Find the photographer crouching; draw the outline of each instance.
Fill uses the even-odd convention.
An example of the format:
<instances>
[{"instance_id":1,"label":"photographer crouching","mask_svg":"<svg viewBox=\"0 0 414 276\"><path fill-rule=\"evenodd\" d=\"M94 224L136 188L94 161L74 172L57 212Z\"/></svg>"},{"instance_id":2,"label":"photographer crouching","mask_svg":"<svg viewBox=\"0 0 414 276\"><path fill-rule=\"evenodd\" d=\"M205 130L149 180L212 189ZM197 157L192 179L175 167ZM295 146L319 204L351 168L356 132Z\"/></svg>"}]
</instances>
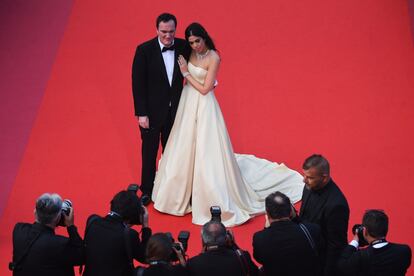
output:
<instances>
[{"instance_id":1,"label":"photographer crouching","mask_svg":"<svg viewBox=\"0 0 414 276\"><path fill-rule=\"evenodd\" d=\"M226 230L225 226L220 221L220 208L215 206L211 207L212 220L203 225L201 235L203 248L201 254L189 259L187 266L190 275L199 276L215 275L213 276L233 276L258 275L258 269L251 259L250 254L246 251L240 249L235 242L232 232Z\"/></svg>"},{"instance_id":2,"label":"photographer crouching","mask_svg":"<svg viewBox=\"0 0 414 276\"><path fill-rule=\"evenodd\" d=\"M84 276L115 276L132 275L134 268L133 259L145 263L145 249L148 241L152 233L148 223L148 213L145 207L143 207L141 201L136 193L138 188L136 184L134 188L130 186L127 190L117 193L110 202L110 211L104 218L94 214L88 218L87 225L85 231L85 249L86 259ZM141 240L137 231L131 228L132 225L142 225L141 236Z\"/></svg>"},{"instance_id":3,"label":"photographer crouching","mask_svg":"<svg viewBox=\"0 0 414 276\"><path fill-rule=\"evenodd\" d=\"M339 268L343 275L384 275L394 276L405 275L407 270L411 263L411 250L408 245L391 243L386 240L386 236L388 231L388 216L381 210L367 210L364 215L362 221L362 225L358 224L353 227L354 238L344 250L338 264ZM365 246L368 245L366 249L359 249L360 246Z\"/></svg>"},{"instance_id":4,"label":"photographer crouching","mask_svg":"<svg viewBox=\"0 0 414 276\"><path fill-rule=\"evenodd\" d=\"M46 276L51 275L74 275L74 266L81 265L83 260L83 243L74 224L74 215L72 207L72 203L68 200L62 201L61 197L57 194L53 194L45 193L38 198L36 202L35 213L36 222L32 224L26 223L17 223L14 228L13 233L13 261L9 265L9 269L13 271L13 276L38 275ZM67 228L69 238L55 234L55 228L60 225Z\"/></svg>"},{"instance_id":5,"label":"photographer crouching","mask_svg":"<svg viewBox=\"0 0 414 276\"><path fill-rule=\"evenodd\" d=\"M179 243L175 243L171 236L166 233L156 233L150 237L147 245L146 254L147 261L149 265L147 268L142 267L138 267L134 275L141 276L173 276L186 275L186 269L185 271L186 264L185 253L185 249L181 242ZM179 264L173 264L177 262Z\"/></svg>"}]
</instances>

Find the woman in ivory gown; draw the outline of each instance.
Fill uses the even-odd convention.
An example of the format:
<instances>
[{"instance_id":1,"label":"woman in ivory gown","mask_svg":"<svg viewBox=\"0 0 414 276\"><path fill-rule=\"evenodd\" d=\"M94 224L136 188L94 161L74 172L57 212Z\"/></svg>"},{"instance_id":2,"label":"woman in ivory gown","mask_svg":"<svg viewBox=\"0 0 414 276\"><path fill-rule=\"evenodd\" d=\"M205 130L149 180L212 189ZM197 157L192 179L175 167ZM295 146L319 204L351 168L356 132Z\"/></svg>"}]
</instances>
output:
<instances>
[{"instance_id":1,"label":"woman in ivory gown","mask_svg":"<svg viewBox=\"0 0 414 276\"><path fill-rule=\"evenodd\" d=\"M180 69L186 80L173 126L156 175L152 197L155 209L165 213L180 216L192 212L192 223L201 225L210 220L210 206L220 206L222 222L227 226L237 225L246 222L251 216L265 211L264 200L267 195L275 191L280 191L286 194L294 203L301 199L303 187L302 176L284 165L275 163L249 155L234 154L231 143L219 105L214 95L214 90L220 59L212 40L203 27L197 23L192 23L186 29L185 36L192 49L188 64L181 55L179 59Z\"/></svg>"}]
</instances>

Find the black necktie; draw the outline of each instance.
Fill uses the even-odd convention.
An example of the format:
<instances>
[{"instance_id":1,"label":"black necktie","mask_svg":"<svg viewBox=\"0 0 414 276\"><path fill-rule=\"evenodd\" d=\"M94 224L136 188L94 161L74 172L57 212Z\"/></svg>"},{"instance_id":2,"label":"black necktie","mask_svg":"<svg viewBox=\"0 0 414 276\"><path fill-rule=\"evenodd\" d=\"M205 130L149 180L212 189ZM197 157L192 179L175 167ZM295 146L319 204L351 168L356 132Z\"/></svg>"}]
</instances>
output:
<instances>
[{"instance_id":1,"label":"black necktie","mask_svg":"<svg viewBox=\"0 0 414 276\"><path fill-rule=\"evenodd\" d=\"M165 47L165 45L162 49L162 52L165 52L171 50L171 51L175 50L175 46L173 45L169 46L171 47Z\"/></svg>"}]
</instances>

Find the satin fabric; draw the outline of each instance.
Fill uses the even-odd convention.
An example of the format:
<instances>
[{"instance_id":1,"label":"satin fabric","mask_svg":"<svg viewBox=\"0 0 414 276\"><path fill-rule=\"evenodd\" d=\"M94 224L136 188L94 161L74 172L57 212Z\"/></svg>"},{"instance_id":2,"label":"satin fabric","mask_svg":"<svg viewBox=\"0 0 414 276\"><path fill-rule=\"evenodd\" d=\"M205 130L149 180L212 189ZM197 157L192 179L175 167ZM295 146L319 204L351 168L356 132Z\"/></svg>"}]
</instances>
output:
<instances>
[{"instance_id":1,"label":"satin fabric","mask_svg":"<svg viewBox=\"0 0 414 276\"><path fill-rule=\"evenodd\" d=\"M288 168L283 164L279 164L250 155L240 154L234 154L232 146L220 108L212 90L204 96L188 83L183 89L174 124L156 174L152 199L154 203L154 208L161 212L179 216L192 212L192 223L202 225L210 220L210 206L216 205L221 207L222 213L222 221L227 227L245 223L251 216L265 212L264 198L269 194L276 191L280 191L286 194L294 203L301 199L303 188L302 176L297 172ZM189 63L188 68L192 76L202 83L208 71Z\"/></svg>"}]
</instances>

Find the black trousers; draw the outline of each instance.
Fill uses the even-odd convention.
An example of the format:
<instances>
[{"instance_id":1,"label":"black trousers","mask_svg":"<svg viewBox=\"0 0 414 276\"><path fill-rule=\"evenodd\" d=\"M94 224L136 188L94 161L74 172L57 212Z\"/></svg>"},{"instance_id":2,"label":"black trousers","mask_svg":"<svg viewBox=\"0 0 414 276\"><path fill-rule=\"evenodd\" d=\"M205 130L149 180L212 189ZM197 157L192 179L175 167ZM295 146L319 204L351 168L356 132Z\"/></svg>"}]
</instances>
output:
<instances>
[{"instance_id":1,"label":"black trousers","mask_svg":"<svg viewBox=\"0 0 414 276\"><path fill-rule=\"evenodd\" d=\"M170 111L168 115L162 126L156 127L151 127L151 119L150 122L150 128L146 129L140 127L141 136L142 142L142 159L141 182L141 189L142 193L146 194L151 195L153 189L156 170L156 161L158 153L159 146L160 140L162 147L162 151L164 151L173 123L173 119Z\"/></svg>"}]
</instances>

